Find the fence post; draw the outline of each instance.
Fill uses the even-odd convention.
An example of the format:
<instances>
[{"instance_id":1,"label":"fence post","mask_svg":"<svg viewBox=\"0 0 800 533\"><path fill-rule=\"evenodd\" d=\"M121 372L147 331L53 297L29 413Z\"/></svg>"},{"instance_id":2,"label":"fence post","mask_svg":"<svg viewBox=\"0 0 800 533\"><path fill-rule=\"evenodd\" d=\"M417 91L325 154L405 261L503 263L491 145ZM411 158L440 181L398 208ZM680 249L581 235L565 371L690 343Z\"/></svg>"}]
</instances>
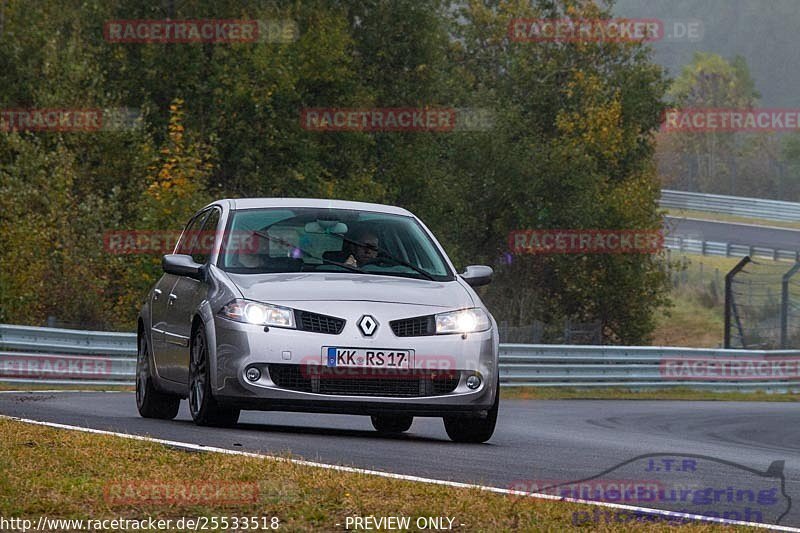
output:
<instances>
[{"instance_id":1,"label":"fence post","mask_svg":"<svg viewBox=\"0 0 800 533\"><path fill-rule=\"evenodd\" d=\"M745 256L731 271L726 274L725 281L725 313L724 336L724 348L729 349L731 348L731 319L733 315L733 308L734 304L732 287L733 279L751 260L750 256Z\"/></svg>"},{"instance_id":2,"label":"fence post","mask_svg":"<svg viewBox=\"0 0 800 533\"><path fill-rule=\"evenodd\" d=\"M800 262L798 262L783 275L782 280L781 308L780 315L780 345L782 349L788 349L788 328L789 306L789 283L790 279L800 268Z\"/></svg>"}]
</instances>

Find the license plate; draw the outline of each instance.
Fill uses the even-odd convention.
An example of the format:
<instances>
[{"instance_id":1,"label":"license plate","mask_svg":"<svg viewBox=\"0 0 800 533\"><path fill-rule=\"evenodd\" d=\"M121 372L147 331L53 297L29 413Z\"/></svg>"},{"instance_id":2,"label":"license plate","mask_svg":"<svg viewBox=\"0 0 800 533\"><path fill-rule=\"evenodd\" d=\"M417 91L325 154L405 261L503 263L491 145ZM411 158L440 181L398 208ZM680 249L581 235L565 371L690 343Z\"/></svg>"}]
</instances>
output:
<instances>
[{"instance_id":1,"label":"license plate","mask_svg":"<svg viewBox=\"0 0 800 533\"><path fill-rule=\"evenodd\" d=\"M328 347L325 351L327 367L353 367L386 368L406 369L411 368L411 359L414 351L408 350L376 349Z\"/></svg>"}]
</instances>

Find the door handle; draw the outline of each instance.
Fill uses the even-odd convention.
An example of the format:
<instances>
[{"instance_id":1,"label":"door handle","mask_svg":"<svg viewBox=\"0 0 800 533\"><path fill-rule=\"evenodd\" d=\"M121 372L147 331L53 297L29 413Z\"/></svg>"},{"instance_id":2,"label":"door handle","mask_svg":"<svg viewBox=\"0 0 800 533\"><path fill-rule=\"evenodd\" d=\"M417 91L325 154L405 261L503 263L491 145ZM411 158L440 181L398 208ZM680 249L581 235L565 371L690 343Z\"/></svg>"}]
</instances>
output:
<instances>
[{"instance_id":1,"label":"door handle","mask_svg":"<svg viewBox=\"0 0 800 533\"><path fill-rule=\"evenodd\" d=\"M170 292L169 297L168 305L173 305L176 299L177 299L177 295L173 293L171 293Z\"/></svg>"},{"instance_id":2,"label":"door handle","mask_svg":"<svg viewBox=\"0 0 800 533\"><path fill-rule=\"evenodd\" d=\"M157 301L162 293L162 291L161 290L156 288L153 292L154 292L153 300L156 301Z\"/></svg>"}]
</instances>

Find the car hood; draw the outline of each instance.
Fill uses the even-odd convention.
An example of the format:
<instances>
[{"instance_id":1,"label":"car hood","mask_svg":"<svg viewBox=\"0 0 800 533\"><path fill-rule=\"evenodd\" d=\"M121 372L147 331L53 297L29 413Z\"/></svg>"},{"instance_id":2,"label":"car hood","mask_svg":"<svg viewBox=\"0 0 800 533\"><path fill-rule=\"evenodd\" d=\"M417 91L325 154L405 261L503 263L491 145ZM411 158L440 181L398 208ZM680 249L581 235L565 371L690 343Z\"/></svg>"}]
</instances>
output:
<instances>
[{"instance_id":1,"label":"car hood","mask_svg":"<svg viewBox=\"0 0 800 533\"><path fill-rule=\"evenodd\" d=\"M339 301L366 301L422 305L446 308L472 307L474 303L468 291L457 281L441 282L380 275L340 273L326 274L317 273L255 274L227 274L240 290L244 298L264 302Z\"/></svg>"}]
</instances>

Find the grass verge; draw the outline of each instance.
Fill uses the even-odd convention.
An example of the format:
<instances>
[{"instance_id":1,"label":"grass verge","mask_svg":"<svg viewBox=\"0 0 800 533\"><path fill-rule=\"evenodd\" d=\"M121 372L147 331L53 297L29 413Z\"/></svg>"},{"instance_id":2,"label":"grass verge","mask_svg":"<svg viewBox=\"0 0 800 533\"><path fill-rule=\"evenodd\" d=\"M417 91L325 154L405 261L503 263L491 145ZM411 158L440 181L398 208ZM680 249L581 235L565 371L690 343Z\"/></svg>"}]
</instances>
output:
<instances>
[{"instance_id":1,"label":"grass verge","mask_svg":"<svg viewBox=\"0 0 800 533\"><path fill-rule=\"evenodd\" d=\"M42 384L11 382L4 382L0 381L0 391L20 391L63 390L107 391L113 391L132 392L136 389L132 386L121 386L114 385L104 386L98 385Z\"/></svg>"},{"instance_id":2,"label":"grass verge","mask_svg":"<svg viewBox=\"0 0 800 533\"><path fill-rule=\"evenodd\" d=\"M343 531L347 516L407 516L412 518L448 516L454 518L453 529L460 531L560 531L573 528L573 512L593 513L596 507L527 497L494 494L476 489L457 488L342 472L279 461L208 453L188 453L157 444L109 436L67 431L0 419L0 516L32 518L35 524L39 516L85 519L119 518L140 519L150 516L159 519L207 516L256 516L279 517L281 531ZM148 483L175 486L190 486L221 481L232 486L258 486L257 497L241 503L232 502L217 504L195 503L173 498L171 503L154 502L151 491L123 491L123 494L143 494L149 498L118 504L115 495L119 487L144 486ZM675 524L621 523L592 522L586 525L593 531L675 531ZM731 528L704 524L687 524L680 527L689 531L725 531Z\"/></svg>"},{"instance_id":3,"label":"grass verge","mask_svg":"<svg viewBox=\"0 0 800 533\"><path fill-rule=\"evenodd\" d=\"M683 289L675 289L670 296L673 304L671 309L658 311L656 317L656 325L653 335L652 346L673 346L703 348L718 348L722 346L724 335L724 309L723 304L710 307L701 300L702 292Z\"/></svg>"},{"instance_id":4,"label":"grass verge","mask_svg":"<svg viewBox=\"0 0 800 533\"><path fill-rule=\"evenodd\" d=\"M555 388L539 388L505 387L501 389L501 399L539 400L575 399L610 400L675 400L698 401L760 401L793 402L800 401L800 393L768 393L761 391L755 391L751 393L741 392L720 392L697 390L686 388L635 391L621 388L601 389Z\"/></svg>"},{"instance_id":5,"label":"grass verge","mask_svg":"<svg viewBox=\"0 0 800 533\"><path fill-rule=\"evenodd\" d=\"M673 286L670 296L673 306L669 309L657 311L652 344L658 346L679 346L703 348L717 348L722 346L724 333L724 277L741 259L678 253L672 253L671 260L680 262L685 268L672 274Z\"/></svg>"}]
</instances>

